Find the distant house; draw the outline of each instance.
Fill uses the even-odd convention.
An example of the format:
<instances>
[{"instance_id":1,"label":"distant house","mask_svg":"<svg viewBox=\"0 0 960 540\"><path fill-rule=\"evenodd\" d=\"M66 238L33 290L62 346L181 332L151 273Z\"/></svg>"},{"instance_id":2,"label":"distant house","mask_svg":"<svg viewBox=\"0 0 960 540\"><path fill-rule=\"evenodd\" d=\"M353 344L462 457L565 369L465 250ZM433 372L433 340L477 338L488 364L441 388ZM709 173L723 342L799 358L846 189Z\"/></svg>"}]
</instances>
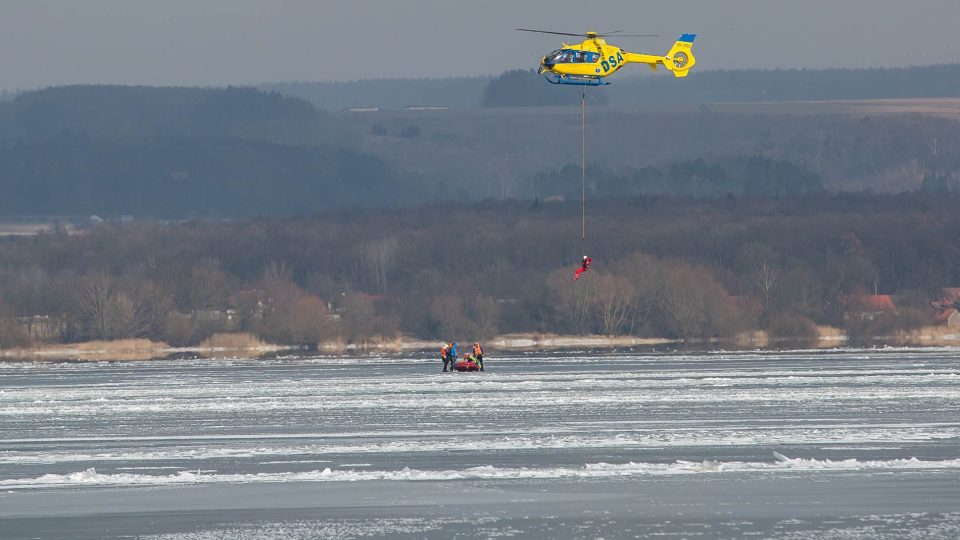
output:
<instances>
[{"instance_id":1,"label":"distant house","mask_svg":"<svg viewBox=\"0 0 960 540\"><path fill-rule=\"evenodd\" d=\"M939 312L934 318L935 322L954 328L960 327L960 311L952 307Z\"/></svg>"},{"instance_id":2,"label":"distant house","mask_svg":"<svg viewBox=\"0 0 960 540\"><path fill-rule=\"evenodd\" d=\"M896 313L897 309L890 295L873 295L861 294L859 295L850 295L844 299L845 307L844 318L848 320L852 319L867 320L874 320L883 315L889 313Z\"/></svg>"},{"instance_id":3,"label":"distant house","mask_svg":"<svg viewBox=\"0 0 960 540\"><path fill-rule=\"evenodd\" d=\"M942 288L940 298L929 303L935 312L934 320L939 324L944 324L951 327L960 327L960 314L957 309L960 308L960 288L952 287Z\"/></svg>"},{"instance_id":4,"label":"distant house","mask_svg":"<svg viewBox=\"0 0 960 540\"><path fill-rule=\"evenodd\" d=\"M944 299L952 303L956 303L960 302L960 287L946 287L941 289Z\"/></svg>"}]
</instances>

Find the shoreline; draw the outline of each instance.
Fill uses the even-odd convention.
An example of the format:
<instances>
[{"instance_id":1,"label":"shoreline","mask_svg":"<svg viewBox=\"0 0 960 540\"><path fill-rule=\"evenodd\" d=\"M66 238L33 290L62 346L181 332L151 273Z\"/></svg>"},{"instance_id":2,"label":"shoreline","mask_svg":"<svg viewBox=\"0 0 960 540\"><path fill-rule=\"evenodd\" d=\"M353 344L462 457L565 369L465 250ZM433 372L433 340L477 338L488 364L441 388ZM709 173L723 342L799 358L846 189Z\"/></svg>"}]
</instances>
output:
<instances>
[{"instance_id":1,"label":"shoreline","mask_svg":"<svg viewBox=\"0 0 960 540\"><path fill-rule=\"evenodd\" d=\"M146 339L129 339L62 344L45 344L24 348L0 349L0 362L31 361L78 362L162 360L187 355L214 357L242 356L255 358L277 353L316 352L327 354L416 353L434 351L441 341L406 338L385 339L359 344L336 342L320 343L315 349L292 345L267 344L248 334L218 334L196 346L176 347ZM584 348L593 349L652 348L673 346L680 347L778 351L785 345L790 349L797 345L818 349L840 349L862 345L932 348L960 345L960 328L928 327L889 336L881 336L859 341L852 340L836 328L822 327L815 339L771 338L761 331L744 332L730 338L699 338L675 339L654 337L538 334L507 334L485 341L485 346L492 351L528 352L541 351L559 351Z\"/></svg>"}]
</instances>

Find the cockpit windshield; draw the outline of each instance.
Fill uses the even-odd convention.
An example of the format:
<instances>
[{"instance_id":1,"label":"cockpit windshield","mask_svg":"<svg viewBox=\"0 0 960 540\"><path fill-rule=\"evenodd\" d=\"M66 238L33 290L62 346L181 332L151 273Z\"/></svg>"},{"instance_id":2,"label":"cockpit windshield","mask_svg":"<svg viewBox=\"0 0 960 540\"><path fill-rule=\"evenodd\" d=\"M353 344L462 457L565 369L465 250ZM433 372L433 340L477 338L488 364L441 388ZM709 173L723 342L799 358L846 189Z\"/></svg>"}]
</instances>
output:
<instances>
[{"instance_id":1,"label":"cockpit windshield","mask_svg":"<svg viewBox=\"0 0 960 540\"><path fill-rule=\"evenodd\" d=\"M561 49L552 52L547 57L547 63L551 64L572 63L593 63L599 61L599 53L566 49Z\"/></svg>"}]
</instances>

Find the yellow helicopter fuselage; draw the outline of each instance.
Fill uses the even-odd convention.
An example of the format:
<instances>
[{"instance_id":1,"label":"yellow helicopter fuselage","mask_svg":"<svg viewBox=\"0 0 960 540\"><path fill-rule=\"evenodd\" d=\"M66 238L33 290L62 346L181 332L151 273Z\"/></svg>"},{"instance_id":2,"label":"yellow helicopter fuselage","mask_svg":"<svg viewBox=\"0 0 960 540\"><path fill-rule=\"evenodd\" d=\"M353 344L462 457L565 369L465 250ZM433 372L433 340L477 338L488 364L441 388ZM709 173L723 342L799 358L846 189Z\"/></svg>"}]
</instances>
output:
<instances>
[{"instance_id":1,"label":"yellow helicopter fuselage","mask_svg":"<svg viewBox=\"0 0 960 540\"><path fill-rule=\"evenodd\" d=\"M574 80L598 80L613 74L628 63L647 64L654 72L661 65L678 77L686 77L690 70L696 63L692 50L695 35L683 34L666 55L662 56L628 52L616 46L608 44L603 38L591 37L578 44L563 44L563 47L541 58L540 73L550 72L561 79Z\"/></svg>"}]
</instances>

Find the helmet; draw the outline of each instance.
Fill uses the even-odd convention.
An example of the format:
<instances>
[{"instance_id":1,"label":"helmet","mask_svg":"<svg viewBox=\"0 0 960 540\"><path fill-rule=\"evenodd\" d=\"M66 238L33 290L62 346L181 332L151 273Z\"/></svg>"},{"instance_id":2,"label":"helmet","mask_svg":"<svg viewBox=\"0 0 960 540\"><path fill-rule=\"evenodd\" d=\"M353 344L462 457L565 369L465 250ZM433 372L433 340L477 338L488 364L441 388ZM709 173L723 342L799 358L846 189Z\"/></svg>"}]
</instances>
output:
<instances>
[{"instance_id":1,"label":"helmet","mask_svg":"<svg viewBox=\"0 0 960 540\"><path fill-rule=\"evenodd\" d=\"M584 260L588 259L588 257L589 256L585 255L583 257Z\"/></svg>"}]
</instances>

